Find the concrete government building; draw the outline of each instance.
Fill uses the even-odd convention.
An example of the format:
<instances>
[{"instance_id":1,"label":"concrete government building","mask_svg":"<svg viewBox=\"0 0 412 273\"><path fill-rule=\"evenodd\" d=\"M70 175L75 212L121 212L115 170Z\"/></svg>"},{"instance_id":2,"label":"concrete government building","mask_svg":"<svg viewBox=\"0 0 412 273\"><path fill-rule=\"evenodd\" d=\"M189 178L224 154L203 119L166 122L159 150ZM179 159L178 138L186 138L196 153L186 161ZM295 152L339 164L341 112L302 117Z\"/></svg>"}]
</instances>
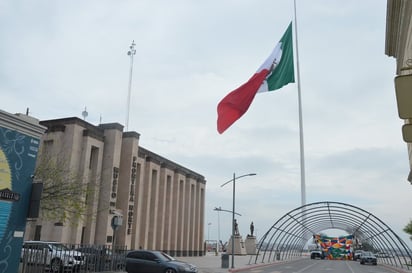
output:
<instances>
[{"instance_id":1,"label":"concrete government building","mask_svg":"<svg viewBox=\"0 0 412 273\"><path fill-rule=\"evenodd\" d=\"M92 196L87 196L88 210L92 216L80 220L76 225L57 223L40 219L28 222L24 236L26 240L50 240L73 244L88 244L111 245L125 246L129 249L139 248L161 250L175 256L203 256L203 235L206 181L203 176L139 146L139 134L135 132L123 132L123 126L118 123L101 124L96 126L76 117L41 121L41 125L48 128L40 140L39 159L46 154L57 156L64 156L73 172L82 176L85 183L96 183L97 189ZM122 218L122 225L114 232L112 226L112 219L117 216Z\"/></svg>"}]
</instances>

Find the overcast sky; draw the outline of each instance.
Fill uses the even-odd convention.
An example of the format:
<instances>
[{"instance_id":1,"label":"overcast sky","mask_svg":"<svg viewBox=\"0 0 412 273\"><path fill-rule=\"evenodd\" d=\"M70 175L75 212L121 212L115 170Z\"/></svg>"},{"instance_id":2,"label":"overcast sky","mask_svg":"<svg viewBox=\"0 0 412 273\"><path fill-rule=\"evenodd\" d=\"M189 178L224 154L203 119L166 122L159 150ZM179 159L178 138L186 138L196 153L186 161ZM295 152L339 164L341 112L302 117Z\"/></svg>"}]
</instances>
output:
<instances>
[{"instance_id":1,"label":"overcast sky","mask_svg":"<svg viewBox=\"0 0 412 273\"><path fill-rule=\"evenodd\" d=\"M205 238L228 241L231 231L231 214L220 212L220 224L215 207L232 210L232 184L220 188L221 184L231 179L234 172L237 176L255 172L258 176L241 178L236 184L236 211L243 215L238 218L240 233L245 237L249 231L249 224L253 220L258 237L268 230L275 221L289 211L301 205L298 107L297 84L291 84L275 92L258 94L247 113L221 136L216 131L217 103L228 93L248 80L271 52L293 18L293 0L210 0L206 1L184 0L167 1L155 0L92 1L78 0L1 0L0 5L0 76L1 110L24 113L29 106L31 115L41 120L78 116L87 106L87 121L93 124L117 122L125 125L130 64L127 52L132 41L136 43L128 130L140 133L140 145L204 176L207 181L205 227ZM401 134L402 121L398 116L394 90L395 60L384 54L386 18L386 0L312 0L297 1L298 31L303 119L307 203L322 201L339 201L365 209L384 221L410 245L410 241L402 229L412 217L410 206L412 187L406 179L409 171L407 149Z\"/></svg>"}]
</instances>

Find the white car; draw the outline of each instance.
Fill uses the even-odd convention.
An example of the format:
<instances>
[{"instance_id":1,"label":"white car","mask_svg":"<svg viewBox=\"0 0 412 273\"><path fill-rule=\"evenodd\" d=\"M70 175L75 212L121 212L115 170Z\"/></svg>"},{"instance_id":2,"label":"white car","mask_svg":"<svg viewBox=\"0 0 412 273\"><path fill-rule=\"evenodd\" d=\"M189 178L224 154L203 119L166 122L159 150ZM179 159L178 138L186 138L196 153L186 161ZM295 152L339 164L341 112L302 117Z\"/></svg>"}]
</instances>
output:
<instances>
[{"instance_id":1,"label":"white car","mask_svg":"<svg viewBox=\"0 0 412 273\"><path fill-rule=\"evenodd\" d=\"M70 272L74 272L79 271L81 267L83 267L85 258L82 253L72 249L67 248L64 244L57 242L35 241L26 241L23 245L21 256L22 262L26 264L32 264L43 265L48 268L52 272L62 272L65 270L70 270Z\"/></svg>"},{"instance_id":2,"label":"white car","mask_svg":"<svg viewBox=\"0 0 412 273\"><path fill-rule=\"evenodd\" d=\"M310 258L313 259L318 259L316 258L323 259L325 258L323 252L319 250L312 250L310 254Z\"/></svg>"}]
</instances>

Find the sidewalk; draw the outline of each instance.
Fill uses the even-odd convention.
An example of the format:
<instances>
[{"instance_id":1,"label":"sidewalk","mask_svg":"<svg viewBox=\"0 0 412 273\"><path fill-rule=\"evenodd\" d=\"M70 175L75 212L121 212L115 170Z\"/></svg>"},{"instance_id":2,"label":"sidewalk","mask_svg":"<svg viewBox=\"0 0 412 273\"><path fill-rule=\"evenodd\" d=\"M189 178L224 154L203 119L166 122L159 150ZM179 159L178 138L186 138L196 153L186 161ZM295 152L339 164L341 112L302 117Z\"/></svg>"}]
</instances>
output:
<instances>
[{"instance_id":1,"label":"sidewalk","mask_svg":"<svg viewBox=\"0 0 412 273\"><path fill-rule=\"evenodd\" d=\"M255 264L256 255L234 255L234 267L232 270L232 257L233 256L229 255L229 261L228 268L222 268L222 258L220 252L217 256L213 253L209 253L204 256L190 257L174 257L178 260L190 263L194 265L198 268L198 273L221 273L240 272L252 268L266 266L269 264L264 264L257 261L257 264ZM109 272L105 271L105 273L127 273L125 272Z\"/></svg>"},{"instance_id":2,"label":"sidewalk","mask_svg":"<svg viewBox=\"0 0 412 273\"><path fill-rule=\"evenodd\" d=\"M199 273L221 273L236 272L241 271L242 268L248 268L257 266L255 263L255 255L234 255L234 269L232 269L232 257L233 256L229 255L229 268L222 268L222 261L221 254L217 255L217 256L213 253L209 253L204 256L194 257L176 257L176 259L190 263L196 265Z\"/></svg>"}]
</instances>

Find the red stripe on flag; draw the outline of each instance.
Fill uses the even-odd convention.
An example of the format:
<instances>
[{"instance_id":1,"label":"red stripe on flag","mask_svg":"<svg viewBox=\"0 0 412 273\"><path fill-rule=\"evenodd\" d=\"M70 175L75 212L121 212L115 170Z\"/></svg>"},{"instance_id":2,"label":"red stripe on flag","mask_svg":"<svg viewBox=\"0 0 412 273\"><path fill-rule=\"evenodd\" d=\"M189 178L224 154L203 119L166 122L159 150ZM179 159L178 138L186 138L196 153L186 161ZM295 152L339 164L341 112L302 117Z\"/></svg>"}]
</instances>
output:
<instances>
[{"instance_id":1,"label":"red stripe on flag","mask_svg":"<svg viewBox=\"0 0 412 273\"><path fill-rule=\"evenodd\" d=\"M224 97L219 103L217 107L218 116L217 125L217 131L221 134L228 128L246 112L251 104L259 88L265 79L269 71L270 70L265 69L254 74L248 81L238 88L234 90Z\"/></svg>"}]
</instances>

